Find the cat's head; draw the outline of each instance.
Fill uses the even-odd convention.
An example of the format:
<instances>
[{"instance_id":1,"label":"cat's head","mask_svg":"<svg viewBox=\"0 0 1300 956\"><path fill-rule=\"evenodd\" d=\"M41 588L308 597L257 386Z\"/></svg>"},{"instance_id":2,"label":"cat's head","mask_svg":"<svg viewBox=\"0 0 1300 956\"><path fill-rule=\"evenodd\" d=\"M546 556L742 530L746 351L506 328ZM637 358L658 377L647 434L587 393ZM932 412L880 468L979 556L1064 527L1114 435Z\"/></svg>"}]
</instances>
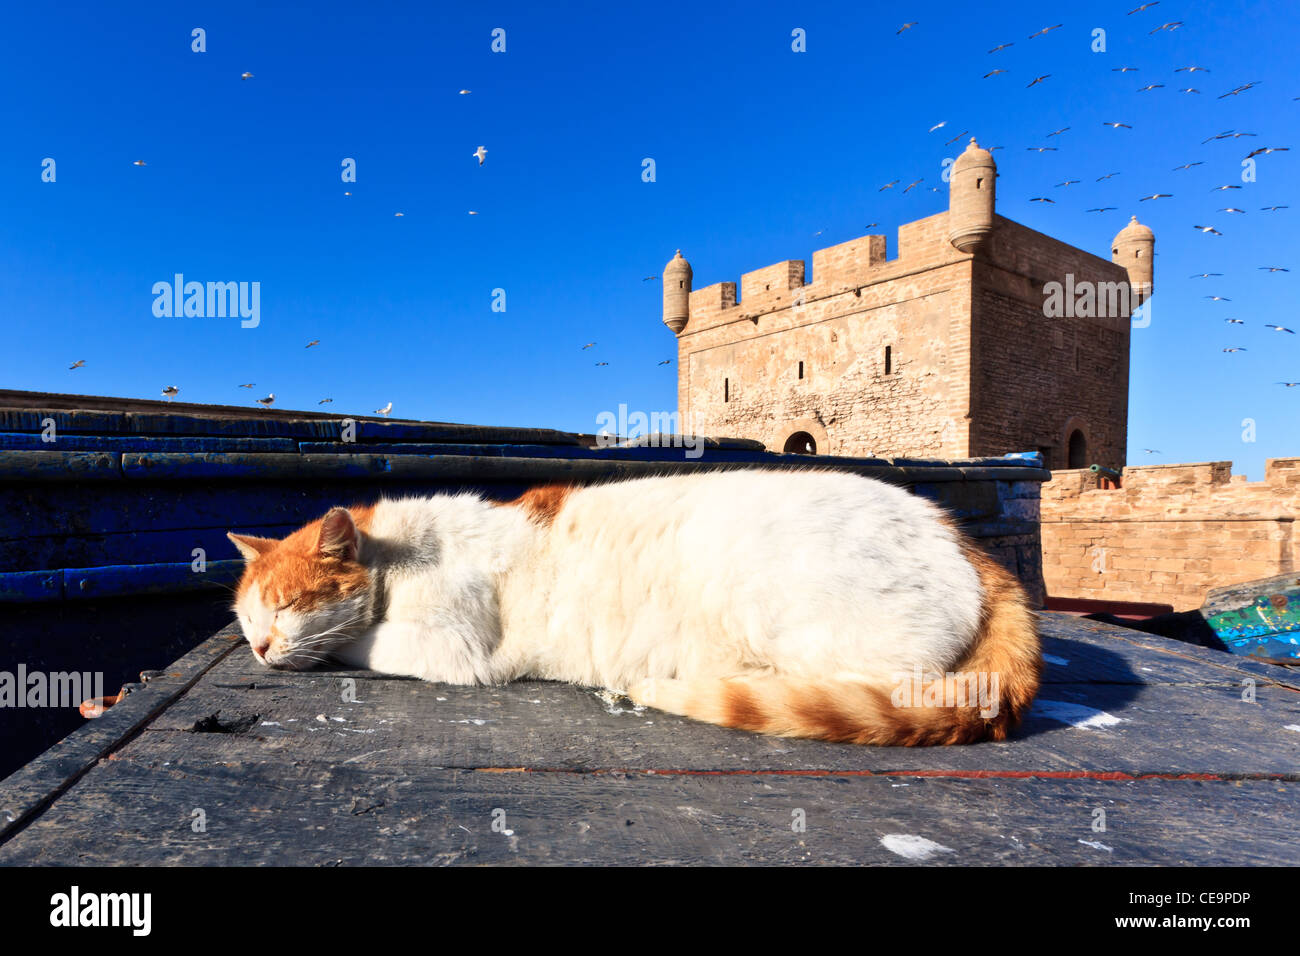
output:
<instances>
[{"instance_id":1,"label":"cat's head","mask_svg":"<svg viewBox=\"0 0 1300 956\"><path fill-rule=\"evenodd\" d=\"M258 660L271 667L296 670L308 669L328 662L334 649L353 640L370 622L372 611L372 586L363 561L364 536L357 523L368 524L370 508L334 508L324 517L279 540L228 533L247 563L236 593L235 609L245 636Z\"/></svg>"}]
</instances>

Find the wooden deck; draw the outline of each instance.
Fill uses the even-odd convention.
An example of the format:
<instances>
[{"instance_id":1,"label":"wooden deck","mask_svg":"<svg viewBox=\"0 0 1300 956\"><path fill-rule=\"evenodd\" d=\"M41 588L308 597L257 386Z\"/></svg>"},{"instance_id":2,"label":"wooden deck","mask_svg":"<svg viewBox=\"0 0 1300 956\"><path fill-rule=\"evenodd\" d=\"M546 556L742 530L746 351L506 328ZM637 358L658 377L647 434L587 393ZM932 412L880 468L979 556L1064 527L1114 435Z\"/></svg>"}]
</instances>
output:
<instances>
[{"instance_id":1,"label":"wooden deck","mask_svg":"<svg viewBox=\"0 0 1300 956\"><path fill-rule=\"evenodd\" d=\"M213 865L768 863L902 864L925 859L930 864L1293 864L1300 860L1300 672L1063 615L1044 614L1047 677L1033 715L1010 742L955 748L869 748L770 738L698 724L562 684L524 683L496 688L448 687L357 672L284 673L262 669L232 631L214 637L0 785L0 864ZM355 681L355 700L345 700L348 679Z\"/></svg>"}]
</instances>

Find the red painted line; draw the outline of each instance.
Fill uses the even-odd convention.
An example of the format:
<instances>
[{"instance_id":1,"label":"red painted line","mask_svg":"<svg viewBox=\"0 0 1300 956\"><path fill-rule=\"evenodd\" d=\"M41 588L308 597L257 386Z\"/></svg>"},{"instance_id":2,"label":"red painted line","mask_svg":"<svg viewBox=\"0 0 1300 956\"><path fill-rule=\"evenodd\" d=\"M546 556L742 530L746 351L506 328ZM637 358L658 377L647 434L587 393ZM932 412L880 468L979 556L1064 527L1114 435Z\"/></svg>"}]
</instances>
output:
<instances>
[{"instance_id":1,"label":"red painted line","mask_svg":"<svg viewBox=\"0 0 1300 956\"><path fill-rule=\"evenodd\" d=\"M965 779L1072 779L1106 781L1179 780L1233 782L1238 781L1269 781L1300 782L1300 773L1134 773L1115 771L1065 771L959 770L902 770L888 771L854 770L751 770L747 769L719 770L617 768L577 769L567 768L514 768L475 768L475 772L504 773L556 773L590 775L624 774L646 776L766 776L823 777L911 777Z\"/></svg>"}]
</instances>

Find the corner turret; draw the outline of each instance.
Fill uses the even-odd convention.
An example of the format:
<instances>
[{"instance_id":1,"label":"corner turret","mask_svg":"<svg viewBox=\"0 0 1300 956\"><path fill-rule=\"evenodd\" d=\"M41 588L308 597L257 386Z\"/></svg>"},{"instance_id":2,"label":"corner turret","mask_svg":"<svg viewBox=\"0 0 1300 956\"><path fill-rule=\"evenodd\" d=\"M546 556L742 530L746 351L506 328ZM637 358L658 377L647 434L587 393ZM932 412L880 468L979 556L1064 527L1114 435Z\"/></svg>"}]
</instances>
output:
<instances>
[{"instance_id":1,"label":"corner turret","mask_svg":"<svg viewBox=\"0 0 1300 956\"><path fill-rule=\"evenodd\" d=\"M950 177L949 238L953 246L963 253L974 253L979 249L994 225L996 165L990 152L979 147L973 136L969 145L953 164Z\"/></svg>"},{"instance_id":2,"label":"corner turret","mask_svg":"<svg viewBox=\"0 0 1300 956\"><path fill-rule=\"evenodd\" d=\"M1135 306L1140 305L1149 298L1153 290L1154 233L1150 228L1138 222L1136 216L1132 216L1130 222L1116 236L1112 244L1112 261L1124 267L1128 274L1132 300Z\"/></svg>"},{"instance_id":3,"label":"corner turret","mask_svg":"<svg viewBox=\"0 0 1300 956\"><path fill-rule=\"evenodd\" d=\"M677 249L676 255L664 268L662 274L663 296L663 322L676 334L680 334L686 325L689 318L689 299L692 287L693 271L690 265Z\"/></svg>"}]
</instances>

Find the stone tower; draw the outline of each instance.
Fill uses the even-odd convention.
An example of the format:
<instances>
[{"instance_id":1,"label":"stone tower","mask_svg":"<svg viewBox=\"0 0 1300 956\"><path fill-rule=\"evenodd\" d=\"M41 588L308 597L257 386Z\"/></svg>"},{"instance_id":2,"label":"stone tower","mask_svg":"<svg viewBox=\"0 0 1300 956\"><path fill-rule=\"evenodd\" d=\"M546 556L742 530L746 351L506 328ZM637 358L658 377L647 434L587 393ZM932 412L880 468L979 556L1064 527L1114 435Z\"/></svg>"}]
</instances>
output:
<instances>
[{"instance_id":1,"label":"stone tower","mask_svg":"<svg viewBox=\"0 0 1300 956\"><path fill-rule=\"evenodd\" d=\"M666 264L662 273L663 297L663 321L675 334L680 333L686 324L689 317L689 299L692 287L693 272L689 262L683 258L679 249L673 259Z\"/></svg>"},{"instance_id":2,"label":"stone tower","mask_svg":"<svg viewBox=\"0 0 1300 956\"><path fill-rule=\"evenodd\" d=\"M949 207L898 227L896 253L890 257L885 235L865 235L813 252L809 270L802 259L781 261L695 290L692 268L679 253L663 269L664 322L677 338L678 414L694 433L755 439L775 451L817 454L962 458L1038 451L1050 468L1125 465L1131 313L1152 292L1153 231L1133 221L1113 239L1111 258L1092 254L996 214L996 167L990 152L972 141L951 166Z\"/></svg>"},{"instance_id":3,"label":"stone tower","mask_svg":"<svg viewBox=\"0 0 1300 956\"><path fill-rule=\"evenodd\" d=\"M955 161L951 169L949 213L950 230L949 239L958 250L968 253L975 253L994 229L996 165L990 152L979 147L973 136L968 146Z\"/></svg>"},{"instance_id":4,"label":"stone tower","mask_svg":"<svg viewBox=\"0 0 1300 956\"><path fill-rule=\"evenodd\" d=\"M1138 222L1136 216L1132 216L1130 222L1117 234L1112 243L1112 261L1125 269L1128 275L1133 305L1139 305L1146 301L1153 289L1154 234L1150 228Z\"/></svg>"}]
</instances>

